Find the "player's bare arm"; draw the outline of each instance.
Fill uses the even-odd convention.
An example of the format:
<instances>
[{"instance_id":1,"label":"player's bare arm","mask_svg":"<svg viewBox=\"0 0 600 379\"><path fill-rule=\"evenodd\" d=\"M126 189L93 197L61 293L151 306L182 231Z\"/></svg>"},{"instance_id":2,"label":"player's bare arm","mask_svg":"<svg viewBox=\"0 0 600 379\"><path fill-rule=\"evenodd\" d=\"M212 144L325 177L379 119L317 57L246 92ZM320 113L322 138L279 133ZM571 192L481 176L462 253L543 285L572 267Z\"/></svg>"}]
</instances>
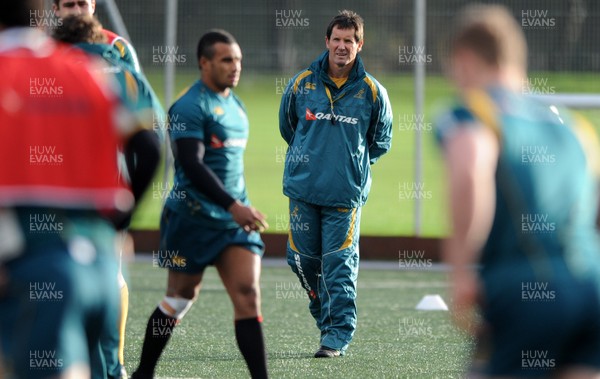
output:
<instances>
[{"instance_id":1,"label":"player's bare arm","mask_svg":"<svg viewBox=\"0 0 600 379\"><path fill-rule=\"evenodd\" d=\"M453 283L453 299L452 315L456 325L468 333L473 333L473 309L479 295L479 285L474 266L478 260L479 252L485 241L481 236L487 236L491 227L494 211L494 173L499 148L497 140L490 130L483 128L474 129L470 128L459 132L449 141L445 151L448 174L450 203L452 207L451 217L454 227L453 235L444 243L443 259L452 266L451 279Z\"/></svg>"}]
</instances>

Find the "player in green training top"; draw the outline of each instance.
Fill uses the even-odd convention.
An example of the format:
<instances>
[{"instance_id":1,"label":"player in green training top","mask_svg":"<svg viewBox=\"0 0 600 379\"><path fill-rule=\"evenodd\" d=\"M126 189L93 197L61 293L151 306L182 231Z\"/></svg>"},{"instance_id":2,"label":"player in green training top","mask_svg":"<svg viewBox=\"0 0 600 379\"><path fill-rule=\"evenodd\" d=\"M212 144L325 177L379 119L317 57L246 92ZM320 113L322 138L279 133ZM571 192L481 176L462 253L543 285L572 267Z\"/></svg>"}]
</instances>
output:
<instances>
[{"instance_id":1,"label":"player in green training top","mask_svg":"<svg viewBox=\"0 0 600 379\"><path fill-rule=\"evenodd\" d=\"M476 348L471 377L518 378L598 378L600 373L600 241L595 222L598 205L598 177L585 146L595 136L573 120L569 113L533 100L522 95L526 74L527 50L523 31L504 7L493 5L471 5L461 15L450 43L449 75L460 95L459 104L439 120L437 133L443 146L448 175L453 233L444 246L444 258L452 266L453 313L458 324L476 334ZM483 322L479 325L468 322L475 305L480 306Z\"/></svg>"},{"instance_id":2,"label":"player in green training top","mask_svg":"<svg viewBox=\"0 0 600 379\"><path fill-rule=\"evenodd\" d=\"M94 15L96 8L96 0L53 0L52 8L56 17L63 19L69 16L78 15ZM137 73L142 73L136 51L134 48L127 40L111 31L104 29L101 32L106 36L107 40L106 43L112 46L118 51L120 59L127 64L131 66L131 69Z\"/></svg>"},{"instance_id":3,"label":"player in green training top","mask_svg":"<svg viewBox=\"0 0 600 379\"><path fill-rule=\"evenodd\" d=\"M124 61L115 46L108 44L101 24L93 15L83 13L79 15L70 15L62 19L61 25L54 30L53 37L59 41L71 44L102 61L100 72L117 83L119 97L121 101L133 115L136 123L141 129L148 130L152 128L153 120L160 119L165 119L164 112L150 85L142 74L134 70L132 66ZM118 280L121 291L121 305L118 325L108 330L104 330L100 340L100 348L95 359L91 361L92 377L105 377L109 379L120 378L128 378L125 368L124 361L125 323L127 319L128 303L128 291L122 270L122 256L123 247L121 247ZM149 180L145 183L141 183L129 174L137 172L134 167L140 158L135 156L126 156L120 152L119 157L119 168L125 183L136 183L146 188L153 175L145 175ZM125 229L129 224L128 220L119 225L121 246L128 236ZM142 196L135 188L133 193Z\"/></svg>"},{"instance_id":4,"label":"player in green training top","mask_svg":"<svg viewBox=\"0 0 600 379\"><path fill-rule=\"evenodd\" d=\"M205 266L215 264L234 306L235 333L239 348L253 378L267 378L266 357L261 324L259 277L260 273L260 258L265 248L258 233L267 227L264 216L249 205L245 187L243 157L248 135L248 119L243 105L231 90L238 82L241 70L242 51L232 35L222 30L212 30L199 40L197 56L203 78L196 82L174 103L169 111L169 130L175 161L175 174L174 185L164 206L161 222L161 248L157 255L161 266L169 269L167 294L149 318L139 366L132 378L152 378L158 360L175 326L191 307L199 292Z\"/></svg>"}]
</instances>

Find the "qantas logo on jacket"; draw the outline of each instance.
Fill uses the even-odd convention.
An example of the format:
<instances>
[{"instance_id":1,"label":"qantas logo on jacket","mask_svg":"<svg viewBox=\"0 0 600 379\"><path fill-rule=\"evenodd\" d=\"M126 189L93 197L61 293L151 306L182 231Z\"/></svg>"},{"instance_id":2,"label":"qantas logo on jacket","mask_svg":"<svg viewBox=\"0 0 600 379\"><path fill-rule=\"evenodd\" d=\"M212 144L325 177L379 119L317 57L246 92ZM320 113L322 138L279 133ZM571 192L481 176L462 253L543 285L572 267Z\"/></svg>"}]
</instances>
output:
<instances>
[{"instance_id":1,"label":"qantas logo on jacket","mask_svg":"<svg viewBox=\"0 0 600 379\"><path fill-rule=\"evenodd\" d=\"M309 108L306 108L306 120L317 120L316 116L311 112Z\"/></svg>"},{"instance_id":2,"label":"qantas logo on jacket","mask_svg":"<svg viewBox=\"0 0 600 379\"><path fill-rule=\"evenodd\" d=\"M241 138L229 138L224 141L220 140L215 134L211 134L210 145L213 148L217 149L229 147L238 147L245 148L247 143L247 139Z\"/></svg>"},{"instance_id":3,"label":"qantas logo on jacket","mask_svg":"<svg viewBox=\"0 0 600 379\"><path fill-rule=\"evenodd\" d=\"M307 121L322 120L332 120L332 114L325 114L321 112L315 113L317 114L312 113L310 109L306 108L305 118ZM358 118L354 118L338 114L333 116L334 121L356 125L358 122Z\"/></svg>"}]
</instances>

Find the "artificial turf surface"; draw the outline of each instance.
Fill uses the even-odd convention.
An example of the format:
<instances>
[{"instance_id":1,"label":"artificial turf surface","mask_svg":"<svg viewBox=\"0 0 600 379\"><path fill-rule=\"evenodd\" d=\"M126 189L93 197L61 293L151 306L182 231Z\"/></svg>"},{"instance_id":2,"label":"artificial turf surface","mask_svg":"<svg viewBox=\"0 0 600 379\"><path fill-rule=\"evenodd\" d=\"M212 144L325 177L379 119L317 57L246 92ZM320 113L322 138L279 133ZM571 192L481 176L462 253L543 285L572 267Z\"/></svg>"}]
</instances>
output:
<instances>
[{"instance_id":1,"label":"artificial turf surface","mask_svg":"<svg viewBox=\"0 0 600 379\"><path fill-rule=\"evenodd\" d=\"M458 378L462 375L471 345L470 339L456 330L452 325L447 311L416 311L415 306L425 294L440 294L448 303L446 276L443 272L399 270L397 266L390 270L361 269L359 276L358 301L358 328L347 354L341 358L329 359L311 358L318 347L318 331L307 309L307 299L296 278L288 267L263 267L261 282L264 333L269 357L268 363L271 377L276 378ZM249 378L244 361L238 351L234 336L232 305L213 267L206 270L200 297L175 331L157 367L156 376L162 378ZM130 305L127 328L125 356L128 372L132 374L139 359L147 319L163 296L166 284L166 270L154 267L150 261L131 263L129 270Z\"/></svg>"}]
</instances>

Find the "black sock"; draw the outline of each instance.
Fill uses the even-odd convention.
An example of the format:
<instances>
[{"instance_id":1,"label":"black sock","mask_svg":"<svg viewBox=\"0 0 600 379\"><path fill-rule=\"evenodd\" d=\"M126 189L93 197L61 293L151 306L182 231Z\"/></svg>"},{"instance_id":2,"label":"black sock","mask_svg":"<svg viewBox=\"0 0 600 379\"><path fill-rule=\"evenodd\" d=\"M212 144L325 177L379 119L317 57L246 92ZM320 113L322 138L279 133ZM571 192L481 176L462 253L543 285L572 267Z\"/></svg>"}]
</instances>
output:
<instances>
[{"instance_id":1,"label":"black sock","mask_svg":"<svg viewBox=\"0 0 600 379\"><path fill-rule=\"evenodd\" d=\"M177 323L177 319L173 317L166 315L157 307L150 317L148 321L139 365L133 377L142 379L145 378L153 378L156 365L164 349L172 334L174 328Z\"/></svg>"},{"instance_id":2,"label":"black sock","mask_svg":"<svg viewBox=\"0 0 600 379\"><path fill-rule=\"evenodd\" d=\"M252 378L257 379L268 378L267 369L265 345L262 330L262 317L256 317L254 318L244 319L235 321L235 332L238 346L246 362Z\"/></svg>"}]
</instances>

